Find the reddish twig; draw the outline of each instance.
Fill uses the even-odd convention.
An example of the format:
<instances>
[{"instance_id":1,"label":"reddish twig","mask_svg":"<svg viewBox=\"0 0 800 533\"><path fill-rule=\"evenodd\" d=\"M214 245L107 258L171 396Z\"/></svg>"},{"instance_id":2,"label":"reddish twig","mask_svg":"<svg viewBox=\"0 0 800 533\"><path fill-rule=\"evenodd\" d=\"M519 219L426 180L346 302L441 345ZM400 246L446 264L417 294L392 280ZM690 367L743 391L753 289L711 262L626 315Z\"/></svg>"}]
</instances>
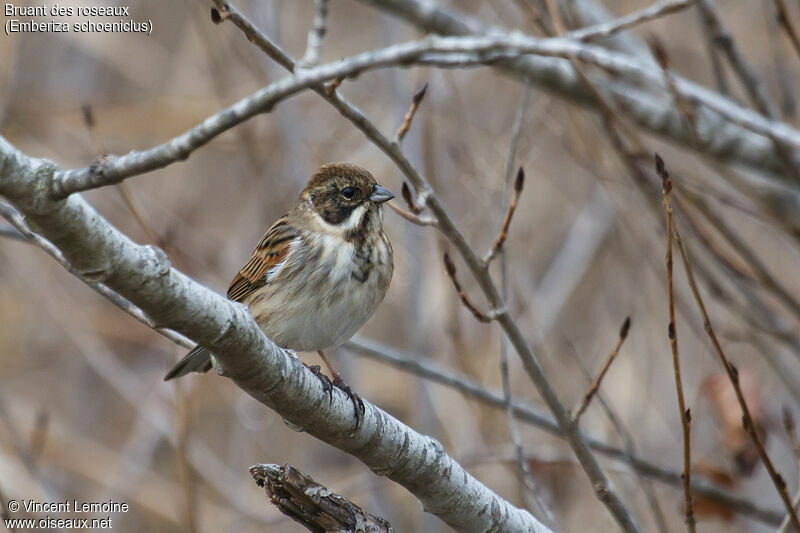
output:
<instances>
[{"instance_id":1,"label":"reddish twig","mask_svg":"<svg viewBox=\"0 0 800 533\"><path fill-rule=\"evenodd\" d=\"M615 347L611 352L602 367L600 371L589 387L582 400L573 417L573 422L577 424L582 415L588 407L591 401L599 389L601 382L611 365L614 361L627 337L631 323L630 317L626 317L620 329L618 341Z\"/></svg>"},{"instance_id":2,"label":"reddish twig","mask_svg":"<svg viewBox=\"0 0 800 533\"><path fill-rule=\"evenodd\" d=\"M656 172L662 180L662 192L666 223L666 236L667 240L666 259L668 305L669 313L668 336L672 354L679 411L682 425L683 443L683 470L682 477L684 493L684 509L687 528L690 532L695 532L695 524L691 488L691 444L690 440L691 422L691 415L690 410L686 408L682 384L675 315L673 276L673 260L672 247L673 225L673 212L670 202L670 198L672 190L672 183L663 161L656 153L655 158Z\"/></svg>"},{"instance_id":3,"label":"reddish twig","mask_svg":"<svg viewBox=\"0 0 800 533\"><path fill-rule=\"evenodd\" d=\"M395 211L399 215L414 224L421 226L437 226L437 220L428 216L424 217L408 210L404 209L393 203L387 203L388 207Z\"/></svg>"},{"instance_id":4,"label":"reddish twig","mask_svg":"<svg viewBox=\"0 0 800 533\"><path fill-rule=\"evenodd\" d=\"M676 240L692 292L704 320L704 328L710 339L715 351L719 357L727 373L736 394L737 399L743 414L743 425L757 449L760 457L772 480L785 506L792 524L796 530L800 532L800 521L787 491L785 480L776 470L763 445L740 386L738 369L729 361L720 343L709 317L703 300L695 281L693 272L680 233L675 229Z\"/></svg>"},{"instance_id":5,"label":"reddish twig","mask_svg":"<svg viewBox=\"0 0 800 533\"><path fill-rule=\"evenodd\" d=\"M444 252L444 262L447 274L452 281L456 289L458 295L464 306L473 314L475 318L481 322L487 323L491 321L491 318L476 308L469 299L461 286L457 278L455 265L447 252Z\"/></svg>"},{"instance_id":6,"label":"reddish twig","mask_svg":"<svg viewBox=\"0 0 800 533\"><path fill-rule=\"evenodd\" d=\"M406 181L404 181L402 185L401 192L402 197L408 206L411 212L417 214L421 213L424 209L424 205L421 205L414 201L412 195L411 190Z\"/></svg>"},{"instance_id":7,"label":"reddish twig","mask_svg":"<svg viewBox=\"0 0 800 533\"><path fill-rule=\"evenodd\" d=\"M484 261L487 268L500 251L507 237L511 221L518 204L519 198L523 189L524 183L524 169L520 167L514 181L513 191L503 221L500 231Z\"/></svg>"},{"instance_id":8,"label":"reddish twig","mask_svg":"<svg viewBox=\"0 0 800 533\"><path fill-rule=\"evenodd\" d=\"M399 144L403 139L407 132L409 131L413 118L417 111L421 102L425 95L428 87L427 82L413 97L410 107L404 117L404 119L394 138L394 142Z\"/></svg>"}]
</instances>

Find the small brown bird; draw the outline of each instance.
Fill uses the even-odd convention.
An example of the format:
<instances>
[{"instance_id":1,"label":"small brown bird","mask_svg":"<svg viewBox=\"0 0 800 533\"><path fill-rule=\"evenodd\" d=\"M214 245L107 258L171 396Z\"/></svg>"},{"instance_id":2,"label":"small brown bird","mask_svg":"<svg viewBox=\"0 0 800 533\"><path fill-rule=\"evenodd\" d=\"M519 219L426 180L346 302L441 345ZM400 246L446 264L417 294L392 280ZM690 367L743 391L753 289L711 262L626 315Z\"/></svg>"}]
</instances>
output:
<instances>
[{"instance_id":1,"label":"small brown bird","mask_svg":"<svg viewBox=\"0 0 800 533\"><path fill-rule=\"evenodd\" d=\"M347 341L372 315L385 296L393 273L392 247L382 228L381 204L395 197L379 184L367 170L351 164L333 163L319 167L299 196L296 205L268 229L257 245L249 260L233 279L227 291L228 299L246 304L255 320L267 336L281 347L299 351L318 351L334 379L333 384L345 390L353 399L358 419L360 400L350 390L326 358L322 350L335 347ZM197 346L164 377L168 380L193 372L206 372L212 367L210 354L203 346ZM311 368L324 382L328 382L316 366Z\"/></svg>"}]
</instances>

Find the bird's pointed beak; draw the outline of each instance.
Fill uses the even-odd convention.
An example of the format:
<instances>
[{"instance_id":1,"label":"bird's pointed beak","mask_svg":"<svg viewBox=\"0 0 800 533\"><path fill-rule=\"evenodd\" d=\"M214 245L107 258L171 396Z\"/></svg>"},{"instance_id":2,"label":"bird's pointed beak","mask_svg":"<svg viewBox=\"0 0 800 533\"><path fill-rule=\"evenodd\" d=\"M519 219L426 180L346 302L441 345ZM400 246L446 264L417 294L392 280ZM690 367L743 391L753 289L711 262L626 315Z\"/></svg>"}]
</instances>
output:
<instances>
[{"instance_id":1,"label":"bird's pointed beak","mask_svg":"<svg viewBox=\"0 0 800 533\"><path fill-rule=\"evenodd\" d=\"M396 196L388 190L383 187L376 184L370 197L370 200L375 203L378 204L388 201L394 198Z\"/></svg>"}]
</instances>

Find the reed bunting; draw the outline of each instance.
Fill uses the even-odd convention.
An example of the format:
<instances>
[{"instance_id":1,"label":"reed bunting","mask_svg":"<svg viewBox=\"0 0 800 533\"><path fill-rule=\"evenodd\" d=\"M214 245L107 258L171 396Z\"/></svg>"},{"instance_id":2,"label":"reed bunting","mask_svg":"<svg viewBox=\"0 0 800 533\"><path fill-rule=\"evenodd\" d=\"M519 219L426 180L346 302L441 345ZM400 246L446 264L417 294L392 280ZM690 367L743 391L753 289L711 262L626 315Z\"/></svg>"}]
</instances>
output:
<instances>
[{"instance_id":1,"label":"reed bunting","mask_svg":"<svg viewBox=\"0 0 800 533\"><path fill-rule=\"evenodd\" d=\"M334 379L333 384L346 391L353 401L358 421L363 405L328 361L322 350L335 347L347 341L372 315L385 296L393 273L392 247L382 228L381 204L395 197L379 184L367 170L351 164L333 163L319 167L299 196L295 206L268 229L257 245L249 260L233 279L227 291L228 299L246 304L255 320L267 336L279 346L298 351L318 351ZM164 377L165 381L193 372L207 372L212 366L210 354L203 346L196 346ZM325 383L327 379L316 366L311 368Z\"/></svg>"}]
</instances>

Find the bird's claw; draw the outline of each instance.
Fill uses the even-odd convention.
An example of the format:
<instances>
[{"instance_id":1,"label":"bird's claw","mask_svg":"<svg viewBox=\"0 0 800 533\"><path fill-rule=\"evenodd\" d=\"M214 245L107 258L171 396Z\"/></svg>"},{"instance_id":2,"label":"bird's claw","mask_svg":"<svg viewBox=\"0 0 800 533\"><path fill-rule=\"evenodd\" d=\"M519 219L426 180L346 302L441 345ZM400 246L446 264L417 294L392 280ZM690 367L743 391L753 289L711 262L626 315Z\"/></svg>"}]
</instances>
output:
<instances>
[{"instance_id":1,"label":"bird's claw","mask_svg":"<svg viewBox=\"0 0 800 533\"><path fill-rule=\"evenodd\" d=\"M332 381L333 385L341 390L346 394L347 394L353 404L355 413L356 425L355 427L357 430L363 420L365 412L365 407L363 402L359 396L338 376Z\"/></svg>"},{"instance_id":2,"label":"bird's claw","mask_svg":"<svg viewBox=\"0 0 800 533\"><path fill-rule=\"evenodd\" d=\"M312 366L306 365L309 370L319 379L322 384L323 390L328 394L329 400L329 404L332 400L332 395L333 385L330 379L321 371L321 367L318 365L314 365Z\"/></svg>"}]
</instances>

